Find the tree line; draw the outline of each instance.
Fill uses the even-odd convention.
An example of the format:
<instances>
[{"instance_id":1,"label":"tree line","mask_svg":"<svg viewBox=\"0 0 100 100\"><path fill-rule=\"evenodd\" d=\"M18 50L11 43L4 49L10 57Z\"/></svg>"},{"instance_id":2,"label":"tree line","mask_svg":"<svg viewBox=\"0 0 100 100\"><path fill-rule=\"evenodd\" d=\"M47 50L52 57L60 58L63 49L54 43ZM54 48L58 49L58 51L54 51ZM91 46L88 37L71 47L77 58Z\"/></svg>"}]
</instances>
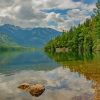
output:
<instances>
[{"instance_id":1,"label":"tree line","mask_svg":"<svg viewBox=\"0 0 100 100\"><path fill-rule=\"evenodd\" d=\"M45 45L45 50L48 51L55 51L57 47L58 48L68 48L69 51L84 52L92 52L98 50L100 50L100 4L99 0L98 1L97 5L96 3L97 9L94 9L94 13L91 17L91 19L86 19L86 20L83 24L79 24L77 27L72 27L68 32L64 32L59 36L58 36L54 39L48 42L46 46Z\"/></svg>"}]
</instances>

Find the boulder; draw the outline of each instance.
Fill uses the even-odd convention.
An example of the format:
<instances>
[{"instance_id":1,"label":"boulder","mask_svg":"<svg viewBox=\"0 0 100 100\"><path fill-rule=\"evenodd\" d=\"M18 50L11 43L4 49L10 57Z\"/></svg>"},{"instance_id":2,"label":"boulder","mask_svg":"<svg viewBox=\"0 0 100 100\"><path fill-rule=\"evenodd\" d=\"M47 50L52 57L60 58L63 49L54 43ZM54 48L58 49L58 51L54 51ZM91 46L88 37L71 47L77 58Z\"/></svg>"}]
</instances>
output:
<instances>
[{"instance_id":1,"label":"boulder","mask_svg":"<svg viewBox=\"0 0 100 100\"><path fill-rule=\"evenodd\" d=\"M36 85L32 85L30 88L30 91L29 91L32 96L36 96L37 97L41 95L45 90L45 87L43 85L39 84L35 84Z\"/></svg>"},{"instance_id":2,"label":"boulder","mask_svg":"<svg viewBox=\"0 0 100 100\"><path fill-rule=\"evenodd\" d=\"M45 90L45 87L41 84L37 84L31 85L27 83L24 83L19 86L18 87L18 88L30 93L31 95L37 97L41 95Z\"/></svg>"},{"instance_id":3,"label":"boulder","mask_svg":"<svg viewBox=\"0 0 100 100\"><path fill-rule=\"evenodd\" d=\"M18 87L18 88L26 91L29 91L30 86L31 85L27 83L23 83L19 86Z\"/></svg>"}]
</instances>

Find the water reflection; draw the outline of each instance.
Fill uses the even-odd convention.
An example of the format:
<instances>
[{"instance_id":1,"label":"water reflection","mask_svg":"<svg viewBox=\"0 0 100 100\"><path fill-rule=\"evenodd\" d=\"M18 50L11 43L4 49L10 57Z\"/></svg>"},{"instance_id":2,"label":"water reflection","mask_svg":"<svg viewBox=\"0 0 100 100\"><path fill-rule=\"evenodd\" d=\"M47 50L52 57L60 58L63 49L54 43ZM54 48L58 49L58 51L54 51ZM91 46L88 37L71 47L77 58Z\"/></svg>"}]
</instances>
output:
<instances>
[{"instance_id":1,"label":"water reflection","mask_svg":"<svg viewBox=\"0 0 100 100\"><path fill-rule=\"evenodd\" d=\"M68 54L66 53L49 53L48 55L56 61L63 65L64 68L69 68L71 72L77 72L81 75L85 75L83 76L86 77L87 80L92 80L93 82L92 87L95 91L95 98L92 100L100 100L100 52L93 54L78 55L74 53L73 52L70 56L69 52ZM81 100L80 98L79 100Z\"/></svg>"},{"instance_id":2,"label":"water reflection","mask_svg":"<svg viewBox=\"0 0 100 100\"><path fill-rule=\"evenodd\" d=\"M92 87L92 81L87 81L85 77L77 73L71 72L70 71L68 68L59 67L59 68L54 69L50 71L31 71L33 70L27 71L22 71L18 73L14 73L16 74L10 76L0 75L0 96L1 100L66 100L67 97L67 100L93 100L93 96L94 92L91 87ZM46 91L39 97L38 98L30 96L30 94L23 92L18 89L17 88L19 84L24 83L22 82L37 83L41 83L45 85L46 89ZM82 99L79 99L80 98Z\"/></svg>"},{"instance_id":3,"label":"water reflection","mask_svg":"<svg viewBox=\"0 0 100 100\"><path fill-rule=\"evenodd\" d=\"M79 55L76 53L66 54L68 53L49 53L48 56L43 52L37 52L39 51L35 52L8 52L0 53L0 100L67 100L99 100L100 98L100 55L99 53L95 54L89 54ZM26 82L24 83L30 83L34 84L35 83L39 83L43 84L46 88L46 90L39 98L33 97L29 94L18 89L17 87L22 83Z\"/></svg>"},{"instance_id":4,"label":"water reflection","mask_svg":"<svg viewBox=\"0 0 100 100\"><path fill-rule=\"evenodd\" d=\"M12 52L0 52L0 73L8 75L13 74L16 72L18 72L22 70L50 70L57 67L58 65L56 62L51 59L42 51L28 52L29 51L25 52L14 52L10 51Z\"/></svg>"}]
</instances>

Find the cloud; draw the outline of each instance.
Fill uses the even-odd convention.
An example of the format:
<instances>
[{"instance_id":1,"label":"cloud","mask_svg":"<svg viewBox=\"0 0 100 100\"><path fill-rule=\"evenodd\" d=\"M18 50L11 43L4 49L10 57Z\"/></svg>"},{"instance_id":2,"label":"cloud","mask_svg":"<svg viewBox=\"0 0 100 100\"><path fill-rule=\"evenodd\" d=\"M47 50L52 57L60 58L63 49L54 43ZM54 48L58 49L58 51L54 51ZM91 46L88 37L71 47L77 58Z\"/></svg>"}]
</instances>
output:
<instances>
[{"instance_id":1,"label":"cloud","mask_svg":"<svg viewBox=\"0 0 100 100\"><path fill-rule=\"evenodd\" d=\"M64 28L68 29L72 26L77 24L79 24L74 22L79 22L79 23L83 21L92 14L93 8L95 8L95 2L87 3L88 2L82 2L79 0L45 0L8 0L0 0L0 24L11 24L26 28L27 27L52 27L57 29L58 28L59 30L59 27L66 27Z\"/></svg>"},{"instance_id":2,"label":"cloud","mask_svg":"<svg viewBox=\"0 0 100 100\"><path fill-rule=\"evenodd\" d=\"M55 21L59 23L60 22L64 22L64 20L61 16L60 18L60 14L57 14L53 12L52 12L48 14L46 18L47 21Z\"/></svg>"},{"instance_id":3,"label":"cloud","mask_svg":"<svg viewBox=\"0 0 100 100\"><path fill-rule=\"evenodd\" d=\"M19 0L15 2L14 1L14 5L13 3L10 7L5 7L5 9L0 9L1 11L0 20L0 24L8 24L6 23L16 25L21 27L25 27L23 28L28 27L43 26L45 26L45 24L44 20L46 16L46 13L40 11L32 7L33 6L32 4L32 0L30 0L30 2L27 0Z\"/></svg>"},{"instance_id":4,"label":"cloud","mask_svg":"<svg viewBox=\"0 0 100 100\"><path fill-rule=\"evenodd\" d=\"M11 6L14 2L14 0L0 0L0 8L3 8Z\"/></svg>"}]
</instances>

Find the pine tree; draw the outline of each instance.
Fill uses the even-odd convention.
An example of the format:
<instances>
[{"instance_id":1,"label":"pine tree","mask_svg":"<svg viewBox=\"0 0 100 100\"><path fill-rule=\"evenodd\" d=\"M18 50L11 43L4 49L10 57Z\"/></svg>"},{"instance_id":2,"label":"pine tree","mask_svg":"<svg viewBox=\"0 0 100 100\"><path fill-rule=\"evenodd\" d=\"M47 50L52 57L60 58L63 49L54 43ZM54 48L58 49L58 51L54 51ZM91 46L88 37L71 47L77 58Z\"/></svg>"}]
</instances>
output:
<instances>
[{"instance_id":1,"label":"pine tree","mask_svg":"<svg viewBox=\"0 0 100 100\"><path fill-rule=\"evenodd\" d=\"M98 0L97 4L96 2L97 12L100 13L100 0Z\"/></svg>"}]
</instances>

